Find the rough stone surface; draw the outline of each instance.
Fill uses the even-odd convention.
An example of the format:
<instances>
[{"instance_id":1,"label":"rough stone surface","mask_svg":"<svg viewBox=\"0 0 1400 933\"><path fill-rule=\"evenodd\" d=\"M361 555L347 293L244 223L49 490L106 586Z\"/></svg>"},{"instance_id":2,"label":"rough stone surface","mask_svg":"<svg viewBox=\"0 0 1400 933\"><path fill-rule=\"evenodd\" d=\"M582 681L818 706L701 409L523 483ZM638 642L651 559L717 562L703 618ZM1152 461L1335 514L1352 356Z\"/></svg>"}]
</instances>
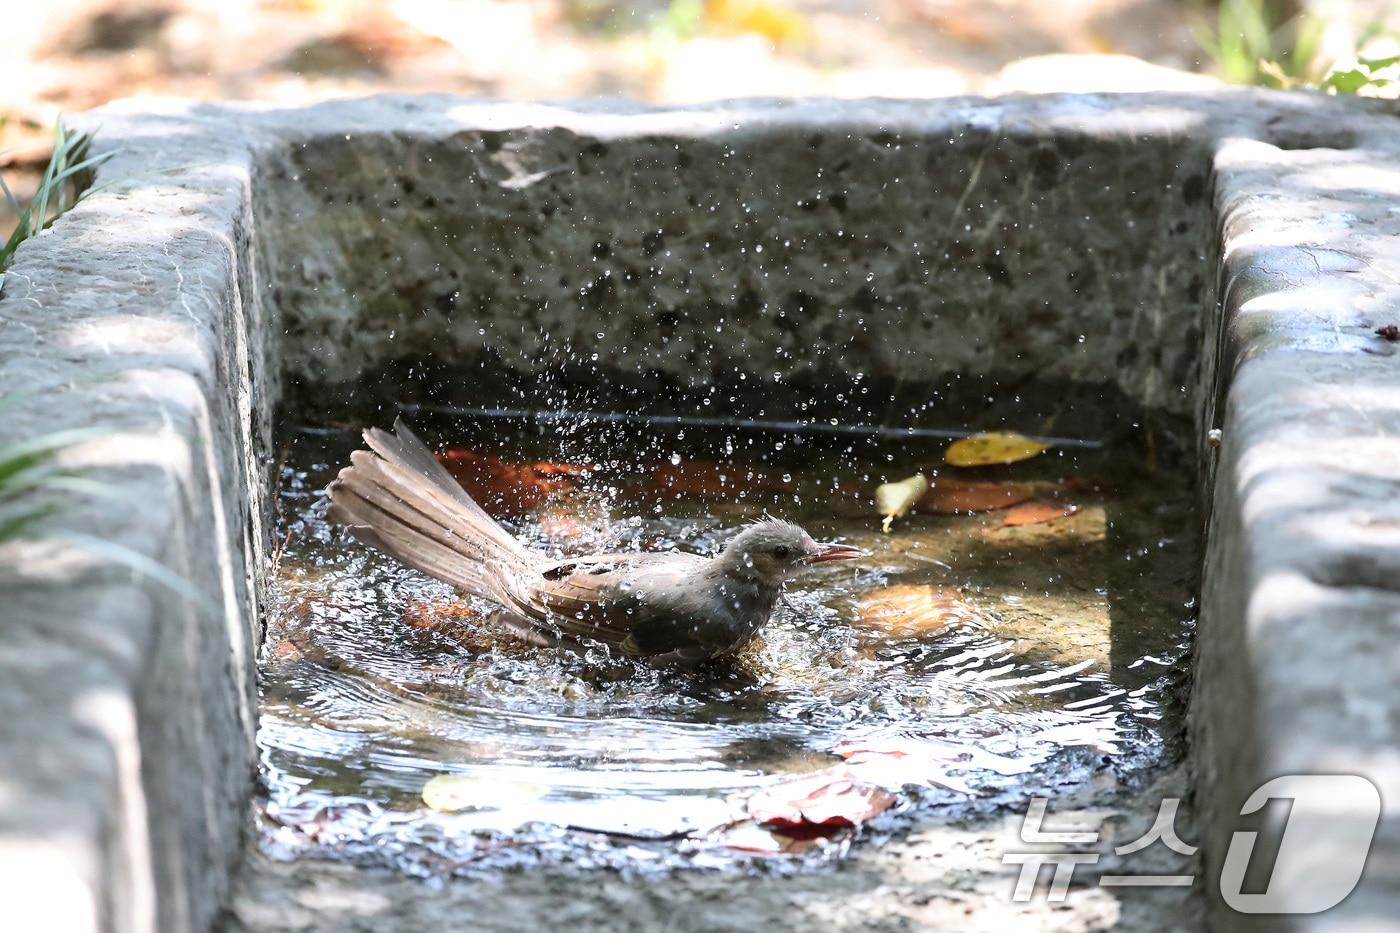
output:
<instances>
[{"instance_id":1,"label":"rough stone surface","mask_svg":"<svg viewBox=\"0 0 1400 933\"><path fill-rule=\"evenodd\" d=\"M1291 770L1359 771L1380 785L1388 805L1367 880L1341 908L1294 924L1348 928L1396 913L1399 818L1394 583L1400 555L1391 517L1400 468L1393 346L1370 332L1400 313L1400 120L1380 103L1235 91L1219 94L896 102L743 102L660 112L618 103L516 105L443 98L384 98L292 111L147 102L100 111L101 146L120 152L97 176L106 187L21 250L0 291L0 393L33 392L0 423L0 443L48 429L95 425L112 430L64 453L112 490L109 499L63 503L47 524L111 540L172 567L204 596L198 600L106 562L64 537L6 548L0 653L0 875L9 917L42 917L44 929L206 929L224 896L252 777L253 668L270 412L286 383L331 405L330 389L381 378L392 395L455 386L443 401L539 401L564 384L701 395L743 367L775 409L802 398L802 383L904 383L971 419L1002 411L1073 406L1077 393L1195 416L1211 515L1193 716L1192 785L1212 875L1243 796L1269 776ZM911 898L941 904L940 876L910 869L937 845L914 837L828 878L785 879L753 914L774 927L829 888L850 894L826 920L858 927L866 903L876 928L955 922L953 913L901 908ZM304 865L238 905L232 928L376 928L388 907L334 920L336 903L426 903L414 881L312 875ZM568 916L570 925L602 927L625 911L716 903L713 879L689 877L646 901L622 880L597 885ZM527 897L559 910L572 881L506 879L452 889L440 907L480 897L522 918ZM1137 924L1131 898L1099 904L1087 888L1077 928ZM861 418L882 408L858 401L840 413ZM253 916L283 896L287 917ZM570 353L597 342L599 367ZM1203 442L1209 427L1224 429L1219 451Z\"/></svg>"},{"instance_id":2,"label":"rough stone surface","mask_svg":"<svg viewBox=\"0 0 1400 933\"><path fill-rule=\"evenodd\" d=\"M10 403L0 424L0 446L57 430L93 430L59 459L105 493L51 495L54 510L33 540L0 547L0 926L13 930L195 930L207 928L226 889L230 860L239 843L254 773L256 582L260 569L268 423L261 343L269 334L254 285L246 146L211 136L162 135L151 124L113 132L105 144L120 148L99 179L115 187L86 200L43 235L23 245L0 290L0 395ZM184 593L110 558L102 541L161 564L183 581ZM153 175L152 166L180 165L178 173Z\"/></svg>"},{"instance_id":3,"label":"rough stone surface","mask_svg":"<svg viewBox=\"0 0 1400 933\"><path fill-rule=\"evenodd\" d=\"M736 367L797 387L899 380L947 397L939 418L964 402L961 380L1113 385L1140 404L1186 411L1203 277L1208 149L1192 112L1113 111L1062 101L1011 104L735 105L691 112L568 114L549 107L472 107L444 124L442 108L428 106L415 135L360 131L351 141L319 134L270 167L259 211L274 303L285 310L287 372L319 386L352 381L392 361L460 370L506 369L533 381L545 373L556 391L572 370L583 381L698 392L733 382Z\"/></svg>"},{"instance_id":4,"label":"rough stone surface","mask_svg":"<svg viewBox=\"0 0 1400 933\"><path fill-rule=\"evenodd\" d=\"M1279 774L1338 772L1364 775L1379 787L1384 812L1361 888L1338 908L1315 917L1259 918L1259 928L1390 929L1400 904L1400 697L1394 688L1400 660L1395 634L1400 618L1400 385L1398 345L1375 334L1376 328L1400 323L1400 142L1391 121L1390 134L1353 147L1283 150L1251 140L1230 140L1216 155L1216 201L1222 223L1221 328L1207 423L1224 431L1216 470L1192 715L1199 825L1208 829L1206 875L1216 877L1241 801L1260 783ZM1312 872L1341 856L1330 847L1336 823L1361 802L1341 799L1312 836ZM1307 876L1276 881L1281 909L1295 900ZM1223 930L1244 927L1242 919L1220 907L1216 922Z\"/></svg>"}]
</instances>

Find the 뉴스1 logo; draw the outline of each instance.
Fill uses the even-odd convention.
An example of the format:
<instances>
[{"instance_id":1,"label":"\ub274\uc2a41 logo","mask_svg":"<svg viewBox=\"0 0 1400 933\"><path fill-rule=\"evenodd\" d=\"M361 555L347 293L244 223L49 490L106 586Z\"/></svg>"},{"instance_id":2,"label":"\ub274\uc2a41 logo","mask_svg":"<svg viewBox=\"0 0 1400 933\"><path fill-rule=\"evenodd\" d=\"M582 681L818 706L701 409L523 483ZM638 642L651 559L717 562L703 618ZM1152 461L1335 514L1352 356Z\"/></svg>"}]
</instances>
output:
<instances>
[{"instance_id":1,"label":"\ub274\uc2a41 logo","mask_svg":"<svg viewBox=\"0 0 1400 933\"><path fill-rule=\"evenodd\" d=\"M1341 902L1359 883L1381 812L1380 793L1366 777L1342 774L1301 774L1276 777L1255 790L1240 808L1241 817L1259 813L1272 798L1292 800L1267 886L1261 893L1244 893L1245 874L1253 856L1259 833L1243 830L1233 833L1218 880L1221 897L1229 907L1244 914L1308 914L1322 912ZM1047 831L1042 828L1048 807L1048 797L1031 799L1019 835L1024 844L1067 846L1066 851L1006 853L1002 863L1021 865L1012 901L1029 902L1043 866L1054 866L1046 896L1049 901L1064 901L1077 866L1098 863L1100 853L1076 851L1067 848L1099 842L1099 831ZM1114 848L1115 854L1125 857L1159 843L1182 855L1194 855L1198 848L1182 841L1174 828L1180 799L1164 798L1151 828L1142 837ZM1101 874L1096 881L1102 887L1190 886L1196 880L1194 875L1124 874Z\"/></svg>"}]
</instances>

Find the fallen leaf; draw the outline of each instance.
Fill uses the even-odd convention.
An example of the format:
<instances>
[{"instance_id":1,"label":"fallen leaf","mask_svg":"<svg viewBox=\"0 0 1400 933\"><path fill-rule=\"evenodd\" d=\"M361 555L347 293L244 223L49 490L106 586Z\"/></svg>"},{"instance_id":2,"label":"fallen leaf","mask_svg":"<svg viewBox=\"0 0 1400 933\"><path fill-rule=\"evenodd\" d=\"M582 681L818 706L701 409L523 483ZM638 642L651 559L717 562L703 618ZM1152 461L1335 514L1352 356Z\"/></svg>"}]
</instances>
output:
<instances>
[{"instance_id":1,"label":"fallen leaf","mask_svg":"<svg viewBox=\"0 0 1400 933\"><path fill-rule=\"evenodd\" d=\"M950 444L945 453L945 461L950 465L962 467L1016 463L1038 455L1051 447L1048 443L1034 440L1013 432L986 432L960 439Z\"/></svg>"},{"instance_id":2,"label":"fallen leaf","mask_svg":"<svg viewBox=\"0 0 1400 933\"><path fill-rule=\"evenodd\" d=\"M1071 474L1061 478L1059 485L1066 491L1084 494L1101 494L1105 489L1103 481L1096 478L1083 476L1078 474Z\"/></svg>"},{"instance_id":3,"label":"fallen leaf","mask_svg":"<svg viewBox=\"0 0 1400 933\"><path fill-rule=\"evenodd\" d=\"M1003 526L1011 527L1050 522L1072 515L1079 511L1079 506L1074 504L1041 500L1035 500L1013 507L1003 518Z\"/></svg>"},{"instance_id":4,"label":"fallen leaf","mask_svg":"<svg viewBox=\"0 0 1400 933\"><path fill-rule=\"evenodd\" d=\"M950 625L974 620L975 616L955 589L928 585L901 584L888 587L866 595L856 605L857 620L863 625L899 637L927 635L942 631Z\"/></svg>"},{"instance_id":5,"label":"fallen leaf","mask_svg":"<svg viewBox=\"0 0 1400 933\"><path fill-rule=\"evenodd\" d=\"M579 478L590 472L589 468L575 465L546 463L508 463L496 457L465 449L450 449L437 454L438 458L453 476L487 513L496 518L513 518L540 508L557 495L575 489Z\"/></svg>"},{"instance_id":6,"label":"fallen leaf","mask_svg":"<svg viewBox=\"0 0 1400 933\"><path fill-rule=\"evenodd\" d=\"M985 751L977 747L950 742L927 736L889 735L839 743L832 751L845 760L847 769L858 778L884 787L897 789L906 785L935 785L970 795L977 792L964 781L949 772L990 771L1003 775L1025 774L1034 768L1032 763Z\"/></svg>"},{"instance_id":7,"label":"fallen leaf","mask_svg":"<svg viewBox=\"0 0 1400 933\"><path fill-rule=\"evenodd\" d=\"M928 491L914 505L915 511L938 514L965 514L1003 509L1031 499L1035 494L1033 487L1025 483L999 483L988 481L973 481L940 477L933 480Z\"/></svg>"},{"instance_id":8,"label":"fallen leaf","mask_svg":"<svg viewBox=\"0 0 1400 933\"><path fill-rule=\"evenodd\" d=\"M748 813L759 824L789 835L822 835L860 824L889 808L895 801L894 795L875 785L860 780L845 766L836 766L809 774L780 781L762 788L748 800Z\"/></svg>"},{"instance_id":9,"label":"fallen leaf","mask_svg":"<svg viewBox=\"0 0 1400 933\"><path fill-rule=\"evenodd\" d=\"M720 500L749 499L761 493L773 495L791 493L791 484L767 472L746 466L695 459L674 463L665 460L648 466L646 479L623 488L623 497L631 502L651 505L660 502L684 499Z\"/></svg>"},{"instance_id":10,"label":"fallen leaf","mask_svg":"<svg viewBox=\"0 0 1400 933\"><path fill-rule=\"evenodd\" d=\"M874 497L877 510L883 518L882 531L888 533L894 519L907 513L929 489L929 481L921 474L917 474L904 480L881 485L875 491Z\"/></svg>"},{"instance_id":11,"label":"fallen leaf","mask_svg":"<svg viewBox=\"0 0 1400 933\"><path fill-rule=\"evenodd\" d=\"M539 516L539 527L542 533L552 541L569 541L588 537L593 534L593 530L584 524L574 512L564 509L552 509Z\"/></svg>"},{"instance_id":12,"label":"fallen leaf","mask_svg":"<svg viewBox=\"0 0 1400 933\"><path fill-rule=\"evenodd\" d=\"M413 628L432 628L455 623L480 621L481 613L467 600L435 599L410 599L405 606L403 614L404 622Z\"/></svg>"},{"instance_id":13,"label":"fallen leaf","mask_svg":"<svg viewBox=\"0 0 1400 933\"><path fill-rule=\"evenodd\" d=\"M829 843L824 840L843 831L838 830L831 834L809 835L791 835L763 827L750 820L745 820L727 827L707 841L713 844L739 851L761 855L799 855Z\"/></svg>"},{"instance_id":14,"label":"fallen leaf","mask_svg":"<svg viewBox=\"0 0 1400 933\"><path fill-rule=\"evenodd\" d=\"M525 783L483 779L461 775L446 774L435 776L426 783L421 792L422 801L430 808L442 812L452 812L468 809L500 809L529 803L545 795L545 789L539 786Z\"/></svg>"}]
</instances>

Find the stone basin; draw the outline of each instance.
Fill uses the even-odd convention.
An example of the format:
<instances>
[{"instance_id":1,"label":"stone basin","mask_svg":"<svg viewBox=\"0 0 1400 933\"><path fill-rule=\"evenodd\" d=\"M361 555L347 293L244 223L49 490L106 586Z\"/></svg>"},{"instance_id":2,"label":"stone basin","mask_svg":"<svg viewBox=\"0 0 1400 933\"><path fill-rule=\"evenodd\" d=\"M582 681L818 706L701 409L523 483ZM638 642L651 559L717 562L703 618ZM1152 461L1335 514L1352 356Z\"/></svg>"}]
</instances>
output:
<instances>
[{"instance_id":1,"label":"stone basin","mask_svg":"<svg viewBox=\"0 0 1400 933\"><path fill-rule=\"evenodd\" d=\"M1395 619L1400 617L1400 390L1394 344L1375 330L1400 321L1400 122L1392 103L1237 90L1188 95L1059 96L925 102L745 101L669 110L612 102L517 104L438 97L385 97L290 110L153 101L119 103L76 119L110 152L87 199L20 250L0 289L0 395L29 394L0 425L0 442L67 426L110 428L64 456L109 487L112 499L55 511L50 526L119 542L175 570L190 586L177 590L103 562L69 536L9 546L0 559L6 623L0 632L0 867L9 907L54 929L205 930L229 899L255 778L256 670L278 413L312 407L349 419L373 418L382 405L543 409L566 400L653 415L711 410L716 416L966 428L1056 414L1061 431L1145 439L1198 473L1205 543L1184 789L1175 777L1157 794L1185 791L1198 828L1202 898L1156 924L1242 926L1212 888L1248 794L1274 775L1323 772L1365 775L1386 801L1366 877L1342 905L1292 925L1347 928L1396 914L1400 834ZM928 921L920 906L954 904L935 862L946 840L930 829L831 878L787 878L747 904L743 922L815 921L792 905L838 886L845 905L814 916L833 926ZM618 884L592 892L501 881L497 899L599 929L625 911L643 926L684 908L695 930L739 922L718 879L694 877L652 901ZM369 918L416 898L401 878L373 887L334 873L288 884L287 922L323 903ZM1308 828L1318 865L1341 858L1340 815L1361 802L1340 799L1330 819ZM1150 904L1125 898L1095 901L1097 922L1144 930Z\"/></svg>"}]
</instances>

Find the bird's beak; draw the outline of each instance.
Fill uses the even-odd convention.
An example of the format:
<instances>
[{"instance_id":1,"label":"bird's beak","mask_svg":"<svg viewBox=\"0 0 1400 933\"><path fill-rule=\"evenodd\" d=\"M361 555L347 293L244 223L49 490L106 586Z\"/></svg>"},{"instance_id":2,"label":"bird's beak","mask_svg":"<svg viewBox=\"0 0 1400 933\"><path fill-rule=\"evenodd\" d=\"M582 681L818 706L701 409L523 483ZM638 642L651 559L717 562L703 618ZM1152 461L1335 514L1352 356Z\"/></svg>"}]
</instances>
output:
<instances>
[{"instance_id":1,"label":"bird's beak","mask_svg":"<svg viewBox=\"0 0 1400 933\"><path fill-rule=\"evenodd\" d=\"M866 552L859 548L842 544L829 543L818 545L822 549L809 560L813 563L842 560L850 560L866 556Z\"/></svg>"}]
</instances>

